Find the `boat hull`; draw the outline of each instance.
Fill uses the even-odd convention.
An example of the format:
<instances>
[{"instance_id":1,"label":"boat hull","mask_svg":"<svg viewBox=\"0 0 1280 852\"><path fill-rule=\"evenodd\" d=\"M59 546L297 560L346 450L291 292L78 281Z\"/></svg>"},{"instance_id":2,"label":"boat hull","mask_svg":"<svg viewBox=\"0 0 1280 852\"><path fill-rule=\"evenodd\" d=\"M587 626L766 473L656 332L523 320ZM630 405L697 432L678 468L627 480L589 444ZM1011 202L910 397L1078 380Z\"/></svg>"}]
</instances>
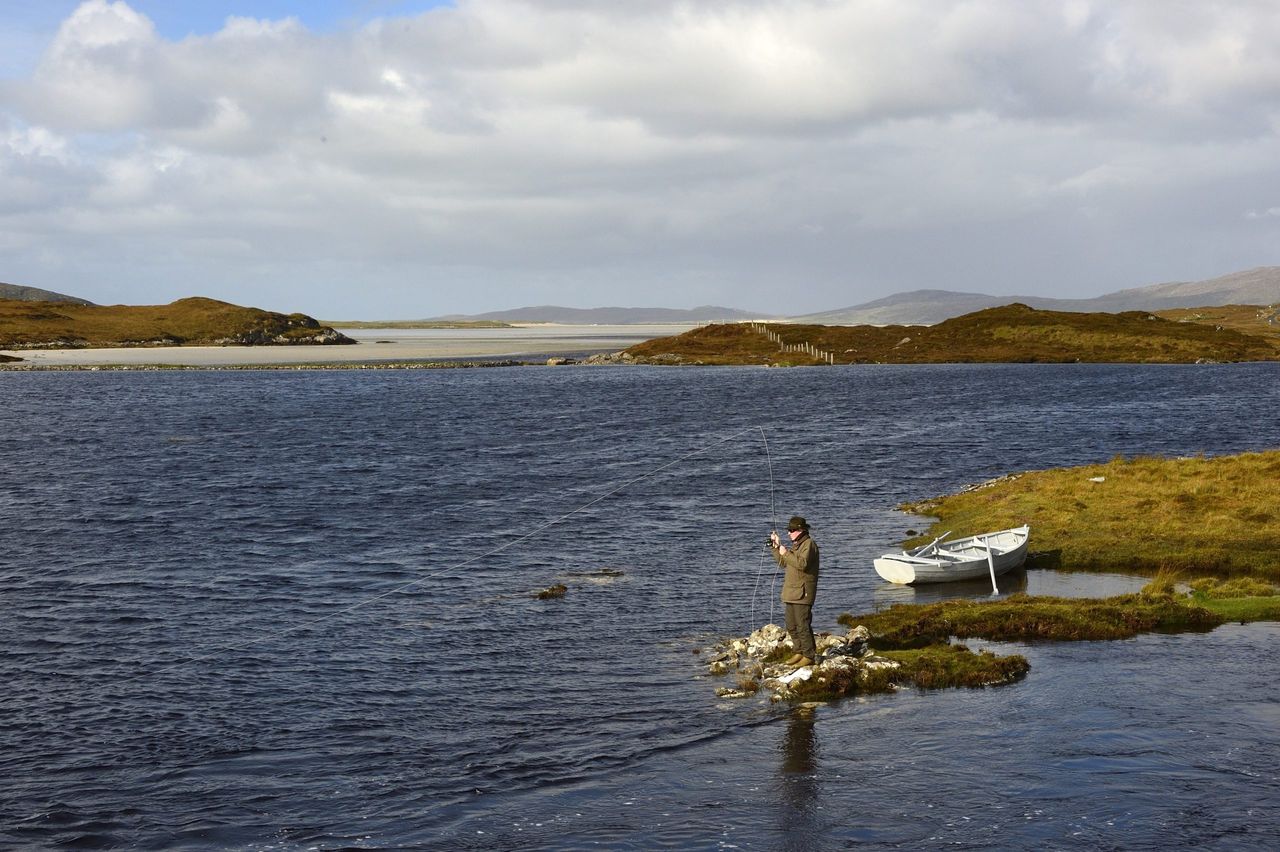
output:
<instances>
[{"instance_id":1,"label":"boat hull","mask_svg":"<svg viewBox=\"0 0 1280 852\"><path fill-rule=\"evenodd\" d=\"M995 575L999 576L1025 563L1030 527L1024 526L940 544L926 555L915 555L905 552L885 555L874 560L873 564L878 575L889 582L897 584L916 584L949 582L991 576L993 561ZM988 557L987 544L991 547L991 563Z\"/></svg>"}]
</instances>

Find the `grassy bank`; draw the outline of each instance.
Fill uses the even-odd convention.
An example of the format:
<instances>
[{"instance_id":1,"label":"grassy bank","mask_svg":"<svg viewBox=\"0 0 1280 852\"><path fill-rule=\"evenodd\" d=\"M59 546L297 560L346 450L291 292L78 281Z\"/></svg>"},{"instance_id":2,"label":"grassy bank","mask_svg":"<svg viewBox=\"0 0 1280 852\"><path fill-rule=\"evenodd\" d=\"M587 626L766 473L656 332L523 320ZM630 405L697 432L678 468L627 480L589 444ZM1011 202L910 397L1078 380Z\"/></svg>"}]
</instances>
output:
<instances>
[{"instance_id":1,"label":"grassy bank","mask_svg":"<svg viewBox=\"0 0 1280 852\"><path fill-rule=\"evenodd\" d=\"M953 495L904 505L902 509L939 518L929 530L906 545L927 541L949 529L957 536L1028 523L1032 526L1032 566L1149 574L1165 568L1191 578L1249 576L1280 582L1280 450L1210 458L1116 458L1104 464L1023 473Z\"/></svg>"}]
</instances>

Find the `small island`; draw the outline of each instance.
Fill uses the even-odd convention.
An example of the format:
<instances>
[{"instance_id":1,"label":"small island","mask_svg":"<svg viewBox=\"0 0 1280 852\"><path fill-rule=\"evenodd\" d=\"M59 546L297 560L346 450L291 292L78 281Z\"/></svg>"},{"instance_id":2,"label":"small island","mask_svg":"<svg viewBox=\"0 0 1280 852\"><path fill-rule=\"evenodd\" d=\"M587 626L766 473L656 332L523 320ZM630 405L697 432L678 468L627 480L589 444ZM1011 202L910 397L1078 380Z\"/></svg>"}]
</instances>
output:
<instances>
[{"instance_id":1,"label":"small island","mask_svg":"<svg viewBox=\"0 0 1280 852\"><path fill-rule=\"evenodd\" d=\"M730 640L713 649L707 670L713 675L736 675L736 685L719 687L720 697L745 698L767 689L771 701L824 701L848 695L887 692L900 688L981 687L1011 683L1026 675L1030 667L1024 656L975 652L952 639L1004 641L1071 641L1125 639L1146 632L1207 632L1224 623L1280 620L1280 474L1280 450L1211 458L1116 458L1105 464L1013 474L946 496L898 507L937 519L930 529L902 544L925 542L950 529L960 536L1025 522L1031 524L1036 551L1029 556L1027 570L1078 570L1136 574L1152 578L1140 593L1097 599L1069 599L1019 594L991 601L960 599L921 605L898 604L880 612L840 615L848 634L819 636L820 661L808 669L792 670L779 663L794 651L781 629L769 624L747 637Z\"/></svg>"},{"instance_id":2,"label":"small island","mask_svg":"<svg viewBox=\"0 0 1280 852\"><path fill-rule=\"evenodd\" d=\"M79 303L20 300L0 300L0 349L15 350L87 348L198 346L258 346L355 344L352 339L302 313L284 314L193 296L160 306L103 306Z\"/></svg>"},{"instance_id":3,"label":"small island","mask_svg":"<svg viewBox=\"0 0 1280 852\"><path fill-rule=\"evenodd\" d=\"M1038 310L1018 303L974 312L929 326L834 326L755 322L706 325L679 335L649 340L610 357L613 362L680 365L810 366L828 364L1028 363L1208 363L1280 360L1280 335L1263 318L1275 313L1269 309L1246 306L1178 312L1175 319L1148 312L1084 313ZM1216 319L1221 314L1232 317L1226 324Z\"/></svg>"}]
</instances>

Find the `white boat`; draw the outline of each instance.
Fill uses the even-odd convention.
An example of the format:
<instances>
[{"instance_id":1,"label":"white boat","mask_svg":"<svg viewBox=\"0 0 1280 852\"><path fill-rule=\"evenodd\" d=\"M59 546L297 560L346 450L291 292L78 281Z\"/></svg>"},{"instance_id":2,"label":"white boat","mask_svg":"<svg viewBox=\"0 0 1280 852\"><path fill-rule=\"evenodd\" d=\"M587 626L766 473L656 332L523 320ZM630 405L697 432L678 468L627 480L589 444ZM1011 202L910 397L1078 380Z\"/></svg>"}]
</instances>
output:
<instances>
[{"instance_id":1,"label":"white boat","mask_svg":"<svg viewBox=\"0 0 1280 852\"><path fill-rule=\"evenodd\" d=\"M874 560L874 567L879 576L892 583L901 584L939 583L990 576L995 587L994 578L1024 564L1029 537L1029 526L1025 526L948 541L942 541L948 533L921 548L888 554Z\"/></svg>"}]
</instances>

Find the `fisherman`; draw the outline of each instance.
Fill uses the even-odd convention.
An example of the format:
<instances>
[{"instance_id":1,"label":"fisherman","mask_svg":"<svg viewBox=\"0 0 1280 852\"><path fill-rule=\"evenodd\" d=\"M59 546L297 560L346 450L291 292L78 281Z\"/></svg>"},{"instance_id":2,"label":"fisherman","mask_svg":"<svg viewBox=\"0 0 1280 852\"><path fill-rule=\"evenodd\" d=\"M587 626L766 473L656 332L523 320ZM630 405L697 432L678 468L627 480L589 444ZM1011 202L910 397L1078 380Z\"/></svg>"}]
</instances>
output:
<instances>
[{"instance_id":1,"label":"fisherman","mask_svg":"<svg viewBox=\"0 0 1280 852\"><path fill-rule=\"evenodd\" d=\"M786 629L797 652L784 664L799 667L812 665L817 657L814 635L812 629L812 606L815 598L819 567L819 548L809 534L809 525L803 516L792 516L788 524L788 536L793 545L791 549L781 543L776 530L771 532L769 541L775 560L786 570L780 598L784 604Z\"/></svg>"}]
</instances>

